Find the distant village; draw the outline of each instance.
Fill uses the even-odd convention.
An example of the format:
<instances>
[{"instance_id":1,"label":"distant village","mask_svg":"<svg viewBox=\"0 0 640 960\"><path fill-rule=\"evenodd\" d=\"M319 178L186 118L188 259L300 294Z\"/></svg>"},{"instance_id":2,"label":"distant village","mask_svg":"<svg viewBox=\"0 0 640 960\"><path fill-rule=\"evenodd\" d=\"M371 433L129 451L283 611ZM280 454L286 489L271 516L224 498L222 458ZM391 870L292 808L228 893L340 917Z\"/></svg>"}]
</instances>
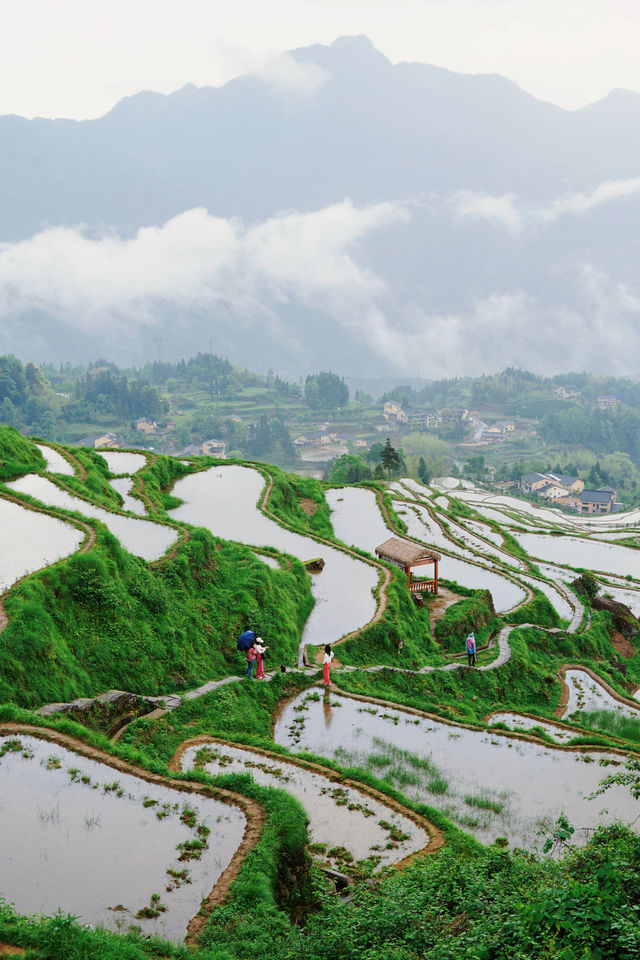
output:
<instances>
[{"instance_id":1,"label":"distant village","mask_svg":"<svg viewBox=\"0 0 640 960\"><path fill-rule=\"evenodd\" d=\"M550 472L542 474L537 472L522 476L519 485L520 491L525 494L533 494L536 498L546 501L554 506L564 506L583 514L607 514L624 509L623 505L616 501L616 490L609 486L603 486L595 490L585 489L584 482L578 478Z\"/></svg>"}]
</instances>

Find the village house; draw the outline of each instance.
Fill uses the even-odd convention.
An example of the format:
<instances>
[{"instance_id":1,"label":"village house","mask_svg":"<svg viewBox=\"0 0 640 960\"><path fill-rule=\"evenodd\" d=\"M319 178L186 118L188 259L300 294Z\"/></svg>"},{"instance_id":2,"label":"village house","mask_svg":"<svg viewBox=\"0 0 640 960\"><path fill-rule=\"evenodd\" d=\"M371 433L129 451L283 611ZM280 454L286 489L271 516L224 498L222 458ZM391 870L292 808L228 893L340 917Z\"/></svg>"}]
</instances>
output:
<instances>
[{"instance_id":1,"label":"village house","mask_svg":"<svg viewBox=\"0 0 640 960\"><path fill-rule=\"evenodd\" d=\"M561 399L565 400L572 399L576 399L580 397L580 391L571 386L561 386L554 388L554 393Z\"/></svg>"},{"instance_id":2,"label":"village house","mask_svg":"<svg viewBox=\"0 0 640 960\"><path fill-rule=\"evenodd\" d=\"M141 418L135 422L135 426L136 430L143 432L147 435L152 435L156 433L159 425L154 421L147 418Z\"/></svg>"},{"instance_id":3,"label":"village house","mask_svg":"<svg viewBox=\"0 0 640 960\"><path fill-rule=\"evenodd\" d=\"M589 514L607 514L611 512L613 502L615 498L615 491L611 492L611 488L607 489L593 490L583 490L580 496L580 503L579 512Z\"/></svg>"},{"instance_id":4,"label":"village house","mask_svg":"<svg viewBox=\"0 0 640 960\"><path fill-rule=\"evenodd\" d=\"M393 420L397 422L408 422L408 416L400 404L395 401L385 401L383 407L383 416L386 421Z\"/></svg>"},{"instance_id":5,"label":"village house","mask_svg":"<svg viewBox=\"0 0 640 960\"><path fill-rule=\"evenodd\" d=\"M549 479L566 487L569 493L576 494L580 494L584 488L584 481L578 478L556 473L550 472L546 474Z\"/></svg>"},{"instance_id":6,"label":"village house","mask_svg":"<svg viewBox=\"0 0 640 960\"><path fill-rule=\"evenodd\" d=\"M619 402L615 396L611 395L606 395L598 398L598 404L599 408L605 410L614 407Z\"/></svg>"},{"instance_id":7,"label":"village house","mask_svg":"<svg viewBox=\"0 0 640 960\"><path fill-rule=\"evenodd\" d=\"M545 499L555 499L571 495L578 496L584 488L584 482L578 478L551 472L545 473L534 473L523 476L520 482L520 488L523 493L535 493ZM551 492L551 487L561 490L561 493ZM546 495L541 494L544 489Z\"/></svg>"},{"instance_id":8,"label":"village house","mask_svg":"<svg viewBox=\"0 0 640 960\"><path fill-rule=\"evenodd\" d=\"M123 441L118 435L111 433L106 433L108 434L101 435L95 438L93 445L95 449L107 449L120 447Z\"/></svg>"},{"instance_id":9,"label":"village house","mask_svg":"<svg viewBox=\"0 0 640 960\"><path fill-rule=\"evenodd\" d=\"M529 493L534 492L538 489L546 485L549 481L546 475L539 473L533 473L522 476L520 483L520 488L523 493Z\"/></svg>"},{"instance_id":10,"label":"village house","mask_svg":"<svg viewBox=\"0 0 640 960\"><path fill-rule=\"evenodd\" d=\"M202 455L220 458L224 458L226 445L224 441L213 439L202 442L201 450Z\"/></svg>"},{"instance_id":11,"label":"village house","mask_svg":"<svg viewBox=\"0 0 640 960\"><path fill-rule=\"evenodd\" d=\"M541 499L548 501L556 501L561 498L565 498L569 496L569 492L565 487L553 482L547 482L544 486L537 488L536 493Z\"/></svg>"}]
</instances>

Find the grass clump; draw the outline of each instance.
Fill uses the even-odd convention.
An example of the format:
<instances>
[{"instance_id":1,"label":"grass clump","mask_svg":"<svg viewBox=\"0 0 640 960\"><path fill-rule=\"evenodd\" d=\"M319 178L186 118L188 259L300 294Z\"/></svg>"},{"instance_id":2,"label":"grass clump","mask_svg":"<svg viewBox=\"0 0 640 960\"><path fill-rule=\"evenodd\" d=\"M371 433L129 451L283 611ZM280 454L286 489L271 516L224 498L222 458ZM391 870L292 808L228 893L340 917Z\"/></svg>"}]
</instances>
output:
<instances>
[{"instance_id":1,"label":"grass clump","mask_svg":"<svg viewBox=\"0 0 640 960\"><path fill-rule=\"evenodd\" d=\"M19 433L15 428L8 426L0 426L0 481L12 480L26 473L42 471L45 467L45 459L36 445L30 440Z\"/></svg>"},{"instance_id":2,"label":"grass clump","mask_svg":"<svg viewBox=\"0 0 640 960\"><path fill-rule=\"evenodd\" d=\"M619 739L627 740L640 744L640 717L637 719L623 715L616 711L604 710L595 710L591 711L580 711L574 717L574 721L591 730L599 730Z\"/></svg>"}]
</instances>

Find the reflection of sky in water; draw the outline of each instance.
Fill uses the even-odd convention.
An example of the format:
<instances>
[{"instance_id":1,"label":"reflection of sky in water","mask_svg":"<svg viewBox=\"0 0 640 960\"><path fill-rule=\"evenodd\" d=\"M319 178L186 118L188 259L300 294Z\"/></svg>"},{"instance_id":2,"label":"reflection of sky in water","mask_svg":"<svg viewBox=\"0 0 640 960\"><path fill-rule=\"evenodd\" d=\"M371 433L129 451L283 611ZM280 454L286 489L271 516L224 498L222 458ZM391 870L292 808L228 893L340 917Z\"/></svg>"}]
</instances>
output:
<instances>
[{"instance_id":1,"label":"reflection of sky in water","mask_svg":"<svg viewBox=\"0 0 640 960\"><path fill-rule=\"evenodd\" d=\"M74 474L74 469L70 462L56 450L43 444L36 444L45 459L47 472L70 476Z\"/></svg>"},{"instance_id":2,"label":"reflection of sky in water","mask_svg":"<svg viewBox=\"0 0 640 960\"><path fill-rule=\"evenodd\" d=\"M130 493L135 481L128 477L121 477L109 481L111 486L123 497L123 504L122 509L140 515L145 515L146 511L143 502L139 499L130 495Z\"/></svg>"},{"instance_id":3,"label":"reflection of sky in water","mask_svg":"<svg viewBox=\"0 0 640 960\"><path fill-rule=\"evenodd\" d=\"M120 542L124 549L149 561L158 560L177 539L178 533L170 527L144 520L115 514L70 495L45 478L31 474L7 484L13 490L32 496L48 506L58 507L79 512L86 517L100 520Z\"/></svg>"},{"instance_id":4,"label":"reflection of sky in water","mask_svg":"<svg viewBox=\"0 0 640 960\"><path fill-rule=\"evenodd\" d=\"M79 548L84 536L82 531L65 522L0 498L0 542L3 546L0 550L0 593L2 593L25 574L30 573L69 555Z\"/></svg>"},{"instance_id":5,"label":"reflection of sky in water","mask_svg":"<svg viewBox=\"0 0 640 960\"><path fill-rule=\"evenodd\" d=\"M601 684L596 681L587 673L581 670L568 670L565 674L565 681L568 686L570 694L564 716L569 717L575 712L581 710L591 711L596 710L604 710L616 713L621 716L629 717L640 722L640 709L621 703L611 696Z\"/></svg>"},{"instance_id":6,"label":"reflection of sky in water","mask_svg":"<svg viewBox=\"0 0 640 960\"><path fill-rule=\"evenodd\" d=\"M640 578L640 551L613 544L562 536L555 537L549 535L512 532L514 537L530 556L557 563L563 563L575 568L603 571L623 576L630 574L636 579Z\"/></svg>"},{"instance_id":7,"label":"reflection of sky in water","mask_svg":"<svg viewBox=\"0 0 640 960\"><path fill-rule=\"evenodd\" d=\"M114 474L133 474L142 468L146 463L146 457L142 454L132 453L117 451L109 451L101 450L100 455L107 463L109 471Z\"/></svg>"},{"instance_id":8,"label":"reflection of sky in water","mask_svg":"<svg viewBox=\"0 0 640 960\"><path fill-rule=\"evenodd\" d=\"M214 535L255 546L272 547L291 554L304 561L319 557L326 561L322 572L311 575L312 590L317 603L309 616L303 634L303 642L315 644L332 642L344 634L364 625L374 614L376 606L372 591L378 580L376 568L331 547L285 529L261 513L256 506L264 485L263 475L252 469L237 466L211 467L210 470L180 479L174 487L174 495L185 502L170 514L177 520L208 528Z\"/></svg>"},{"instance_id":9,"label":"reflection of sky in water","mask_svg":"<svg viewBox=\"0 0 640 960\"><path fill-rule=\"evenodd\" d=\"M325 843L330 847L344 846L357 861L372 855L371 846L380 846L381 866L393 864L429 844L429 835L410 820L356 789L333 783L328 778L287 762L282 758L271 758L247 749L212 743L207 745L210 750L224 757L224 766L214 759L205 764L204 769L214 775L221 773L248 773L261 785L283 789L294 796L303 806L308 816L312 842ZM390 834L378 825L380 820L392 822L411 838L394 849L384 850ZM188 748L184 756L182 766L184 770L192 769L195 756L201 746ZM344 792L347 803L336 804L332 792L337 788ZM375 814L366 816L360 809L348 809L348 804L366 807ZM326 712L332 711L327 699ZM247 761L257 765L247 767Z\"/></svg>"}]
</instances>

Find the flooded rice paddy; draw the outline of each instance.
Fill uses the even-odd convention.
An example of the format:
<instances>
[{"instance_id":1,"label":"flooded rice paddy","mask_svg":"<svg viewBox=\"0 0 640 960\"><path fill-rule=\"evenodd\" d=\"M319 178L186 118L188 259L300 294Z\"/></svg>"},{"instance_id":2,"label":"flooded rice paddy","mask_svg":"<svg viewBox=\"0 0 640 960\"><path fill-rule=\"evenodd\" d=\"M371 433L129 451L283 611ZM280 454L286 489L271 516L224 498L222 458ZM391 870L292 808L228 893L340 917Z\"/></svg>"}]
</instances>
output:
<instances>
[{"instance_id":1,"label":"flooded rice paddy","mask_svg":"<svg viewBox=\"0 0 640 960\"><path fill-rule=\"evenodd\" d=\"M147 461L145 455L120 451L101 451L100 456L106 461L109 471L114 474L123 474L130 475L135 473L143 467Z\"/></svg>"},{"instance_id":2,"label":"flooded rice paddy","mask_svg":"<svg viewBox=\"0 0 640 960\"><path fill-rule=\"evenodd\" d=\"M580 711L587 711L604 710L640 721L640 706L635 708L631 706L620 702L609 694L604 687L583 670L566 670L565 681L569 689L569 700L563 716L570 717Z\"/></svg>"},{"instance_id":3,"label":"flooded rice paddy","mask_svg":"<svg viewBox=\"0 0 640 960\"><path fill-rule=\"evenodd\" d=\"M322 703L309 702L307 712L296 711L304 699L304 694L286 706L276 726L275 741L297 751L309 751L346 764L358 765L399 787L405 794L436 807L486 843L500 836L508 837L512 845L535 849L541 845L538 830L548 830L562 812L575 827L578 840L586 840L585 829L620 818L630 823L637 816L637 804L623 788L617 788L594 800L587 799L604 775L596 760L606 754L568 752L490 732L469 730L432 719L416 717L399 709L362 702L338 695L331 697L342 707L326 709ZM613 763L621 760L612 755Z\"/></svg>"},{"instance_id":4,"label":"flooded rice paddy","mask_svg":"<svg viewBox=\"0 0 640 960\"><path fill-rule=\"evenodd\" d=\"M392 535L384 523L374 494L368 490L355 488L327 491L326 497L332 511L331 518L335 533L341 540L373 553L376 547ZM521 602L526 596L524 589L506 578L483 567L473 565L451 556L443 556L439 564L439 576L476 589L491 589L496 610L503 611L509 609ZM430 516L426 507L414 506L403 511L399 503L396 507L407 525L410 536L436 548L442 547L472 560L473 554L458 547L449 540L439 526Z\"/></svg>"},{"instance_id":5,"label":"flooded rice paddy","mask_svg":"<svg viewBox=\"0 0 640 960\"><path fill-rule=\"evenodd\" d=\"M123 501L122 509L141 516L146 514L146 509L143 502L130 494L135 481L129 477L119 477L110 481L110 485L119 493Z\"/></svg>"},{"instance_id":6,"label":"flooded rice paddy","mask_svg":"<svg viewBox=\"0 0 640 960\"><path fill-rule=\"evenodd\" d=\"M207 746L193 746L185 752L182 764L184 771L197 766L212 774L240 772L249 773L261 785L284 789L302 804L309 819L309 830L312 843L323 847L322 856L327 857L333 868L368 859L376 869L396 863L429 844L429 835L411 820L358 789L330 781L330 776L305 769L282 758L269 757L244 747L240 748L213 743ZM319 694L310 695L319 699Z\"/></svg>"},{"instance_id":7,"label":"flooded rice paddy","mask_svg":"<svg viewBox=\"0 0 640 960\"><path fill-rule=\"evenodd\" d=\"M341 636L367 623L375 613L376 603L372 592L378 581L378 569L332 547L286 529L263 514L256 505L264 488L264 479L258 471L240 466L213 467L204 472L180 479L174 486L173 493L185 502L171 513L176 520L207 528L216 536L259 547L271 547L293 555L304 561L320 557L326 562L322 572L312 575L312 590L316 603L306 623L302 639L302 645L332 642Z\"/></svg>"},{"instance_id":8,"label":"flooded rice paddy","mask_svg":"<svg viewBox=\"0 0 640 960\"><path fill-rule=\"evenodd\" d=\"M74 469L71 463L54 448L41 444L36 444L45 459L47 472L70 476L74 474Z\"/></svg>"},{"instance_id":9,"label":"flooded rice paddy","mask_svg":"<svg viewBox=\"0 0 640 960\"><path fill-rule=\"evenodd\" d=\"M574 568L584 568L596 571L605 571L622 576L630 575L636 579L640 579L640 551L614 544L565 536L556 537L543 534L513 532L513 536L530 556L554 563L565 564Z\"/></svg>"},{"instance_id":10,"label":"flooded rice paddy","mask_svg":"<svg viewBox=\"0 0 640 960\"><path fill-rule=\"evenodd\" d=\"M88 518L100 520L120 542L123 548L147 561L158 560L176 541L179 535L173 528L146 520L123 516L103 509L63 491L52 482L38 475L30 474L8 483L7 486L17 492L32 496L47 506L57 507L78 512Z\"/></svg>"},{"instance_id":11,"label":"flooded rice paddy","mask_svg":"<svg viewBox=\"0 0 640 960\"><path fill-rule=\"evenodd\" d=\"M188 922L199 910L201 899L209 894L242 841L246 821L243 813L235 806L157 786L82 757L57 745L23 735L14 738L0 737L0 814L3 822L2 853L0 860L0 896L15 904L20 913L73 913L84 923L99 924L115 930L138 924L144 931L181 941L185 935Z\"/></svg>"},{"instance_id":12,"label":"flooded rice paddy","mask_svg":"<svg viewBox=\"0 0 640 960\"><path fill-rule=\"evenodd\" d=\"M511 730L525 732L538 729L542 730L559 743L567 743L582 733L578 730L573 731L552 722L511 712L497 712L491 716L489 723L493 725L499 723L505 724Z\"/></svg>"},{"instance_id":13,"label":"flooded rice paddy","mask_svg":"<svg viewBox=\"0 0 640 960\"><path fill-rule=\"evenodd\" d=\"M0 498L0 542L6 547L0 550L0 594L25 575L40 569L75 552L83 541L84 535L82 531L63 521L29 509L7 500ZM5 548L10 544L11 548Z\"/></svg>"}]
</instances>

